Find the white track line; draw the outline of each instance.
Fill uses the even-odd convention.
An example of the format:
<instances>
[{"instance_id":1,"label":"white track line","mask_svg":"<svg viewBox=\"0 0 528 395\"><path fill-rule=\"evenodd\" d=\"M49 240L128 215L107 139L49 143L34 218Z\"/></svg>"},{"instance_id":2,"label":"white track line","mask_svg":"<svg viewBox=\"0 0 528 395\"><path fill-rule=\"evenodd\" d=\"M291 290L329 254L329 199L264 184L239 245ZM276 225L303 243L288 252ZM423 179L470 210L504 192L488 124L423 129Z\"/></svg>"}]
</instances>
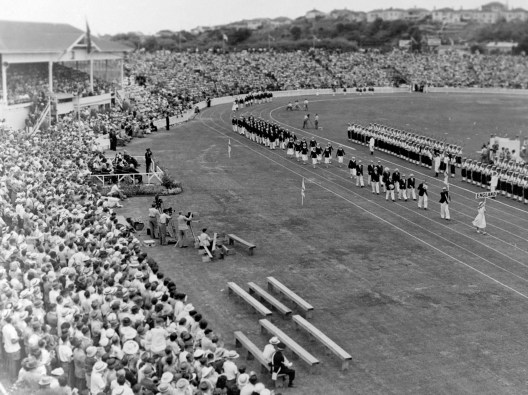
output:
<instances>
[{"instance_id":1,"label":"white track line","mask_svg":"<svg viewBox=\"0 0 528 395\"><path fill-rule=\"evenodd\" d=\"M492 281L506 288L525 299L528 299L528 295L525 294L474 267L447 253L403 229L355 203L344 196L320 184L316 184L321 188L340 198L364 212L387 224L405 234L445 256L446 256L464 266L478 273ZM243 143L237 139L240 145L244 146L250 150L284 168L290 172L299 176L300 177L304 177L303 175L256 150ZM202 124L217 133L229 138L230 136L206 124L202 120ZM460 248L465 249L453 242L449 242ZM474 255L482 259L479 255L472 253ZM516 277L523 278L516 275L512 273Z\"/></svg>"}]
</instances>

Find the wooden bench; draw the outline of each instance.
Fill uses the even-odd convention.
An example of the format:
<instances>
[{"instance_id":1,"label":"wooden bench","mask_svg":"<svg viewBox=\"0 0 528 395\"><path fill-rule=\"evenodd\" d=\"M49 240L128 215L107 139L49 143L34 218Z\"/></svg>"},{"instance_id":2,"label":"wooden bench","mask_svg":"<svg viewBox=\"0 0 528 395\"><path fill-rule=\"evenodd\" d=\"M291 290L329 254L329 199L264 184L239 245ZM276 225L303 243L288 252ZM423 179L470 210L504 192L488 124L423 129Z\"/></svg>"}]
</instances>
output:
<instances>
[{"instance_id":1,"label":"wooden bench","mask_svg":"<svg viewBox=\"0 0 528 395\"><path fill-rule=\"evenodd\" d=\"M351 355L344 350L332 340L317 328L309 322L302 317L298 315L294 315L293 318L294 323L297 330L301 328L306 331L319 341L332 352L338 356L342 360L342 364L341 369L346 371L349 367L349 362L352 358Z\"/></svg>"},{"instance_id":2,"label":"wooden bench","mask_svg":"<svg viewBox=\"0 0 528 395\"><path fill-rule=\"evenodd\" d=\"M303 299L273 277L267 277L268 290L272 291L275 290L289 299L302 309L305 312L306 318L311 318L313 310L314 310L313 306L308 303Z\"/></svg>"},{"instance_id":3,"label":"wooden bench","mask_svg":"<svg viewBox=\"0 0 528 395\"><path fill-rule=\"evenodd\" d=\"M236 348L243 347L247 352L246 360L256 360L261 366L261 373L271 373L271 367L265 359L263 354L261 350L250 340L247 337L243 332L239 331L234 331L235 340L235 344ZM286 374L279 374L278 379L274 382L277 388L283 386L286 378Z\"/></svg>"},{"instance_id":4,"label":"wooden bench","mask_svg":"<svg viewBox=\"0 0 528 395\"><path fill-rule=\"evenodd\" d=\"M296 342L269 321L265 319L260 319L259 323L261 327L262 334L267 332L277 337L291 350L294 355L302 359L309 365L312 367L314 367L319 364L319 360L312 355Z\"/></svg>"},{"instance_id":5,"label":"wooden bench","mask_svg":"<svg viewBox=\"0 0 528 395\"><path fill-rule=\"evenodd\" d=\"M287 318L291 316L292 310L256 284L252 282L248 282L249 290L250 295L256 295L270 304L274 308L281 313Z\"/></svg>"},{"instance_id":6,"label":"wooden bench","mask_svg":"<svg viewBox=\"0 0 528 395\"><path fill-rule=\"evenodd\" d=\"M265 306L253 297L234 282L228 282L228 294L235 293L249 304L260 314L266 317L272 316L272 312Z\"/></svg>"},{"instance_id":7,"label":"wooden bench","mask_svg":"<svg viewBox=\"0 0 528 395\"><path fill-rule=\"evenodd\" d=\"M227 234L229 246L230 245L234 245L234 241L236 241L246 246L249 250L248 254L251 255L253 255L253 251L256 247L257 246L253 244L244 240L237 236L233 234Z\"/></svg>"}]
</instances>

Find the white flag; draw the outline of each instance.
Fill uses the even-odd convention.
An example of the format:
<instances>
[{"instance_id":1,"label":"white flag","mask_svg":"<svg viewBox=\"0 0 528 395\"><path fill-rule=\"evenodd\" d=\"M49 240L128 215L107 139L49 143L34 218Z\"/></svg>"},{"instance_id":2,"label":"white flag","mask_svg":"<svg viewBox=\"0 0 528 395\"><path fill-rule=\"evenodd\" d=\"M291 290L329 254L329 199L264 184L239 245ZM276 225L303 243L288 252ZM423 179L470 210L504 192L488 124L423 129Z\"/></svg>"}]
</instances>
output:
<instances>
[{"instance_id":1,"label":"white flag","mask_svg":"<svg viewBox=\"0 0 528 395\"><path fill-rule=\"evenodd\" d=\"M301 194L302 200L302 204L303 206L305 195L305 182L303 177L302 181Z\"/></svg>"},{"instance_id":2,"label":"white flag","mask_svg":"<svg viewBox=\"0 0 528 395\"><path fill-rule=\"evenodd\" d=\"M228 36L224 33L222 33L222 39L226 42L228 42Z\"/></svg>"},{"instance_id":3,"label":"white flag","mask_svg":"<svg viewBox=\"0 0 528 395\"><path fill-rule=\"evenodd\" d=\"M228 143L228 156L230 159L231 155L231 143L229 138Z\"/></svg>"}]
</instances>

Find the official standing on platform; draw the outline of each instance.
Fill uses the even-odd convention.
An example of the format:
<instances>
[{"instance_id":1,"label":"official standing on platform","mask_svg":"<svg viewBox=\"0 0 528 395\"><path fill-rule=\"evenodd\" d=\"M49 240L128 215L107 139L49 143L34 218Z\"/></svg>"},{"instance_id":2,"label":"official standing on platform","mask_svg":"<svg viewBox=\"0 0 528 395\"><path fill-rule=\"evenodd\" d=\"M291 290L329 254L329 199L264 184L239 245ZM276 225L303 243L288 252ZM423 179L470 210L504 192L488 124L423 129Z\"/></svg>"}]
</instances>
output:
<instances>
[{"instance_id":1,"label":"official standing on platform","mask_svg":"<svg viewBox=\"0 0 528 395\"><path fill-rule=\"evenodd\" d=\"M150 173L152 170L151 168L152 164L152 157L153 155L150 148L147 148L145 154L146 173Z\"/></svg>"},{"instance_id":2,"label":"official standing on platform","mask_svg":"<svg viewBox=\"0 0 528 395\"><path fill-rule=\"evenodd\" d=\"M451 200L448 189L444 186L441 193L440 192L440 197L441 211L440 209L441 218L446 220L450 220L449 204Z\"/></svg>"}]
</instances>

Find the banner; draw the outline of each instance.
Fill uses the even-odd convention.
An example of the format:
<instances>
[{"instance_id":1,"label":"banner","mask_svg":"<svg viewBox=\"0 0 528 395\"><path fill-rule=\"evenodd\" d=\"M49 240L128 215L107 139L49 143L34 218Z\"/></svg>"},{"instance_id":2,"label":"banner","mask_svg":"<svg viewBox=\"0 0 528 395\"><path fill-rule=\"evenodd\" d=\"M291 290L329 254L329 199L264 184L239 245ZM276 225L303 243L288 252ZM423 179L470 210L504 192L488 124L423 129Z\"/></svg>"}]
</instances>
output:
<instances>
[{"instance_id":1,"label":"banner","mask_svg":"<svg viewBox=\"0 0 528 395\"><path fill-rule=\"evenodd\" d=\"M481 192L475 194L475 199L479 199L486 198L496 197L498 193L496 192Z\"/></svg>"}]
</instances>

